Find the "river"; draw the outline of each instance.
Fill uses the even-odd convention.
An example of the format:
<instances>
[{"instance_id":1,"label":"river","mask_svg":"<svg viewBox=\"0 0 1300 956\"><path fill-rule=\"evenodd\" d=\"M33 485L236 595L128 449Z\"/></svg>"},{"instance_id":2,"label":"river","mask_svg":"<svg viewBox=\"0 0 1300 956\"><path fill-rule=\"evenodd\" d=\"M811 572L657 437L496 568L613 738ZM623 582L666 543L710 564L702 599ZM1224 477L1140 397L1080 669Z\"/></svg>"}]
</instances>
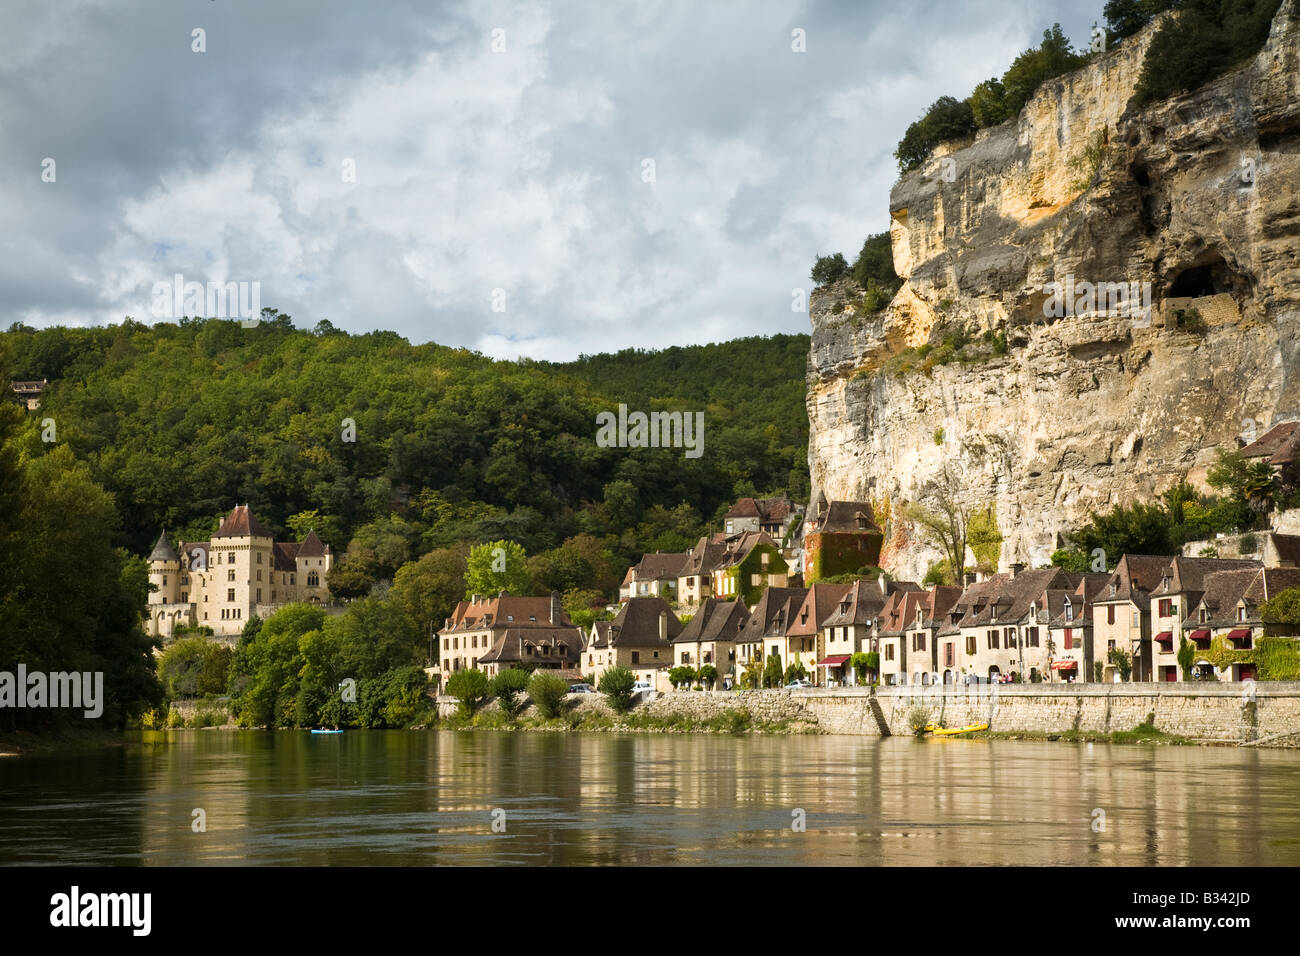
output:
<instances>
[{"instance_id":1,"label":"river","mask_svg":"<svg viewBox=\"0 0 1300 956\"><path fill-rule=\"evenodd\" d=\"M0 760L0 864L136 865L727 864L786 865L1300 865L1300 752L1226 748L827 736L726 736L654 734L358 731L330 737L299 732L176 731L131 733L122 747Z\"/></svg>"}]
</instances>

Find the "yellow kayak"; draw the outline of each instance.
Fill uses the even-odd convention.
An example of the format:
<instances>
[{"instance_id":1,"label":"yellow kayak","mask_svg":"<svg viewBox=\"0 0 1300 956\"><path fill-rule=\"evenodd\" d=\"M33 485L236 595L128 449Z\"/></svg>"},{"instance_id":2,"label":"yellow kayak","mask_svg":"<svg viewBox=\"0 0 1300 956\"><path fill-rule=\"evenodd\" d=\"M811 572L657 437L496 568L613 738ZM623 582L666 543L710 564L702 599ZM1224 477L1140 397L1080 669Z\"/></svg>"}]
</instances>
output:
<instances>
[{"instance_id":1,"label":"yellow kayak","mask_svg":"<svg viewBox=\"0 0 1300 956\"><path fill-rule=\"evenodd\" d=\"M987 730L989 725L986 723L975 725L971 725L961 728L943 728L931 723L926 725L925 730L930 733L937 736L949 736L979 731Z\"/></svg>"}]
</instances>

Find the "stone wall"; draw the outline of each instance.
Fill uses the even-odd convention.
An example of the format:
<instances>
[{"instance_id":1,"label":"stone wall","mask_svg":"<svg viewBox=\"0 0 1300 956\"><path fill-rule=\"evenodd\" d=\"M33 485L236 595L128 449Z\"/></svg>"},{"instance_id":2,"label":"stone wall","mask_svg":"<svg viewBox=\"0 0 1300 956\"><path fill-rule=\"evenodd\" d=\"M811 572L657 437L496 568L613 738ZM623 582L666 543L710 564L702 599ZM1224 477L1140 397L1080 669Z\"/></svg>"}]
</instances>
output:
<instances>
[{"instance_id":1,"label":"stone wall","mask_svg":"<svg viewBox=\"0 0 1300 956\"><path fill-rule=\"evenodd\" d=\"M746 708L756 720L810 725L830 734L911 736L910 717L914 708L924 708L929 718L949 727L988 723L992 731L1015 733L1105 733L1132 730L1151 716L1158 731L1202 741L1300 747L1300 682L1263 682L1251 684L1157 684L989 685L910 687L807 689L792 690L686 691L667 693L639 706L647 713L665 716L674 714L702 719L718 716L729 710ZM578 699L578 708L608 711L602 696L592 695ZM451 716L456 706L454 699L443 697L438 702L440 716Z\"/></svg>"}]
</instances>

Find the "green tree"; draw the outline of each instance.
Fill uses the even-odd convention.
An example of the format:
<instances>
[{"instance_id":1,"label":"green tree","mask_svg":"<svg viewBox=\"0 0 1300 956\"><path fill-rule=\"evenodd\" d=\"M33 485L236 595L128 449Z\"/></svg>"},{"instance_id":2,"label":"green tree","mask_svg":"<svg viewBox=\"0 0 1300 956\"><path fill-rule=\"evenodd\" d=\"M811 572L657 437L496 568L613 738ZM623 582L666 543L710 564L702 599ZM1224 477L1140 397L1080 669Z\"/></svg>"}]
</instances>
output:
<instances>
[{"instance_id":1,"label":"green tree","mask_svg":"<svg viewBox=\"0 0 1300 956\"><path fill-rule=\"evenodd\" d=\"M698 671L698 679L705 688L711 688L716 684L718 673L716 667L711 664L703 664Z\"/></svg>"},{"instance_id":2,"label":"green tree","mask_svg":"<svg viewBox=\"0 0 1300 956\"><path fill-rule=\"evenodd\" d=\"M695 682L698 676L696 669L688 665L681 665L670 669L669 674L669 680L672 685L679 689L684 685L689 689L691 685Z\"/></svg>"},{"instance_id":3,"label":"green tree","mask_svg":"<svg viewBox=\"0 0 1300 956\"><path fill-rule=\"evenodd\" d=\"M623 713L630 709L633 698L633 690L635 683L635 675L630 669L623 667L612 667L604 672L601 677L598 688L599 692L605 695L611 707L618 713Z\"/></svg>"},{"instance_id":4,"label":"green tree","mask_svg":"<svg viewBox=\"0 0 1300 956\"><path fill-rule=\"evenodd\" d=\"M780 657L775 653L771 653L767 657L763 673L763 686L767 688L781 687L783 671Z\"/></svg>"},{"instance_id":5,"label":"green tree","mask_svg":"<svg viewBox=\"0 0 1300 956\"><path fill-rule=\"evenodd\" d=\"M527 684L527 692L542 717L546 719L553 719L562 715L566 696L569 691L569 685L565 678L539 670L533 673Z\"/></svg>"},{"instance_id":6,"label":"green tree","mask_svg":"<svg viewBox=\"0 0 1300 956\"><path fill-rule=\"evenodd\" d=\"M522 696L529 684L529 672L520 669L508 668L501 671L490 680L490 694L496 698L502 711L508 719L513 720L523 706Z\"/></svg>"},{"instance_id":7,"label":"green tree","mask_svg":"<svg viewBox=\"0 0 1300 956\"><path fill-rule=\"evenodd\" d=\"M1180 641L1177 657L1178 663L1182 673L1184 681L1190 681L1195 659L1195 646L1183 636Z\"/></svg>"},{"instance_id":8,"label":"green tree","mask_svg":"<svg viewBox=\"0 0 1300 956\"><path fill-rule=\"evenodd\" d=\"M1121 648L1111 648L1108 652L1108 661L1115 666L1116 666L1120 673L1121 680L1127 682L1132 672L1133 662L1131 653Z\"/></svg>"},{"instance_id":9,"label":"green tree","mask_svg":"<svg viewBox=\"0 0 1300 956\"><path fill-rule=\"evenodd\" d=\"M996 78L991 78L978 84L971 93L970 101L974 121L979 128L986 128L998 125L1008 119L1011 115L1006 102L1006 93L1001 81Z\"/></svg>"},{"instance_id":10,"label":"green tree","mask_svg":"<svg viewBox=\"0 0 1300 956\"><path fill-rule=\"evenodd\" d=\"M467 561L465 598L469 599L473 595L494 596L503 590L515 595L528 595L532 590L532 581L523 547L513 541L498 540L472 548Z\"/></svg>"},{"instance_id":11,"label":"green tree","mask_svg":"<svg viewBox=\"0 0 1300 956\"><path fill-rule=\"evenodd\" d=\"M1280 591L1260 605L1261 618L1265 624L1300 625L1300 588L1292 587Z\"/></svg>"},{"instance_id":12,"label":"green tree","mask_svg":"<svg viewBox=\"0 0 1300 956\"><path fill-rule=\"evenodd\" d=\"M818 256L810 273L810 278L816 285L821 286L833 283L849 275L850 271L849 266L843 254L838 252L833 254Z\"/></svg>"},{"instance_id":13,"label":"green tree","mask_svg":"<svg viewBox=\"0 0 1300 956\"><path fill-rule=\"evenodd\" d=\"M447 694L458 699L463 715L469 716L476 712L489 698L491 691L488 678L483 672L475 668L458 670L448 678L446 684Z\"/></svg>"}]
</instances>

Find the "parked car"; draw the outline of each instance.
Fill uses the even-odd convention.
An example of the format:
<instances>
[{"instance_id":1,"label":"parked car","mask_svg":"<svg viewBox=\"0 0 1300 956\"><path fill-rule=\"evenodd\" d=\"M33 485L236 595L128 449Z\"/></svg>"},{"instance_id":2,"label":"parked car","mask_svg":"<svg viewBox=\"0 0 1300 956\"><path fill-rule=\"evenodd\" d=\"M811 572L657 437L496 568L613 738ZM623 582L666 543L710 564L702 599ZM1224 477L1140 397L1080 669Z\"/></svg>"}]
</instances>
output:
<instances>
[{"instance_id":1,"label":"parked car","mask_svg":"<svg viewBox=\"0 0 1300 956\"><path fill-rule=\"evenodd\" d=\"M653 690L653 686L650 682L644 681L636 681L633 686L633 693L639 693Z\"/></svg>"},{"instance_id":2,"label":"parked car","mask_svg":"<svg viewBox=\"0 0 1300 956\"><path fill-rule=\"evenodd\" d=\"M584 694L592 694L597 692L591 685L584 683L576 683L569 687L569 693Z\"/></svg>"},{"instance_id":3,"label":"parked car","mask_svg":"<svg viewBox=\"0 0 1300 956\"><path fill-rule=\"evenodd\" d=\"M786 685L787 688L795 688L812 687L813 685L808 679L796 679Z\"/></svg>"}]
</instances>

